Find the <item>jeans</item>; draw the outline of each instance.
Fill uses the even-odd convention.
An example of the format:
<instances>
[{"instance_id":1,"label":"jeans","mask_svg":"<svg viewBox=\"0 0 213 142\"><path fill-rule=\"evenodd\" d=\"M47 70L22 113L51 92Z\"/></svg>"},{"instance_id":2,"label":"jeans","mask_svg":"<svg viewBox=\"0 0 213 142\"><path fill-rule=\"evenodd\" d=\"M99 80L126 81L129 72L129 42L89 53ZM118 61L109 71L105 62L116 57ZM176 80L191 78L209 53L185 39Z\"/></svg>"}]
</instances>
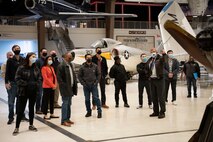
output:
<instances>
[{"instance_id":1,"label":"jeans","mask_svg":"<svg viewBox=\"0 0 213 142\"><path fill-rule=\"evenodd\" d=\"M197 92L196 79L193 78L195 77L186 77L187 83L188 95L191 96L191 87L193 84L194 96L197 96Z\"/></svg>"},{"instance_id":2,"label":"jeans","mask_svg":"<svg viewBox=\"0 0 213 142\"><path fill-rule=\"evenodd\" d=\"M41 109L41 101L43 92L42 83L40 83L39 86L39 94L37 95L36 102L36 111L40 111Z\"/></svg>"},{"instance_id":3,"label":"jeans","mask_svg":"<svg viewBox=\"0 0 213 142\"><path fill-rule=\"evenodd\" d=\"M139 96L139 105L143 106L143 96L144 88L146 88L147 95L148 101L148 105L151 105L152 103L151 93L150 90L151 92L150 87L150 81L148 80L139 80L138 84Z\"/></svg>"},{"instance_id":4,"label":"jeans","mask_svg":"<svg viewBox=\"0 0 213 142\"><path fill-rule=\"evenodd\" d=\"M70 108L71 104L72 96L62 96L62 106L61 117L62 115L61 119L61 123L65 122L69 120L71 115L71 106Z\"/></svg>"},{"instance_id":5,"label":"jeans","mask_svg":"<svg viewBox=\"0 0 213 142\"><path fill-rule=\"evenodd\" d=\"M94 85L93 84L84 86L83 87L85 98L85 103L87 112L91 112L92 110L91 111L90 97L90 93L92 93L92 98L94 99L94 103L95 103L97 107L98 113L101 113L102 112L101 107L101 105L98 92L97 85Z\"/></svg>"},{"instance_id":6,"label":"jeans","mask_svg":"<svg viewBox=\"0 0 213 142\"><path fill-rule=\"evenodd\" d=\"M11 119L9 120L14 119L14 107L15 99L17 96L17 86L15 82L11 82L10 85L11 83L11 88L9 89L7 89L8 97L8 101L9 113L8 118ZM16 106L16 113L17 111L17 104Z\"/></svg>"},{"instance_id":7,"label":"jeans","mask_svg":"<svg viewBox=\"0 0 213 142\"><path fill-rule=\"evenodd\" d=\"M165 95L166 102L168 102L168 96L169 86L171 83L172 95L172 102L175 101L176 101L176 88L177 80L175 79L166 79L165 82L165 93L166 97Z\"/></svg>"}]
</instances>

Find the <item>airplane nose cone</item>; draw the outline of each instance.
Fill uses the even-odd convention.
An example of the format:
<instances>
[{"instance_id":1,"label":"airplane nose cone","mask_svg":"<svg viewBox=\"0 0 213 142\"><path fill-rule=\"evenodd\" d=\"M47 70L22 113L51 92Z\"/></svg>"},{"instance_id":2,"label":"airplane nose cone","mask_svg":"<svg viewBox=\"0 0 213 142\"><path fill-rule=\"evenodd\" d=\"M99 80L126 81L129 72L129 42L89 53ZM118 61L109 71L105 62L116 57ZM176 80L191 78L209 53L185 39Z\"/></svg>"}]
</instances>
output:
<instances>
[{"instance_id":1,"label":"airplane nose cone","mask_svg":"<svg viewBox=\"0 0 213 142\"><path fill-rule=\"evenodd\" d=\"M35 0L25 0L25 7L28 9L33 9L34 8L36 3Z\"/></svg>"}]
</instances>

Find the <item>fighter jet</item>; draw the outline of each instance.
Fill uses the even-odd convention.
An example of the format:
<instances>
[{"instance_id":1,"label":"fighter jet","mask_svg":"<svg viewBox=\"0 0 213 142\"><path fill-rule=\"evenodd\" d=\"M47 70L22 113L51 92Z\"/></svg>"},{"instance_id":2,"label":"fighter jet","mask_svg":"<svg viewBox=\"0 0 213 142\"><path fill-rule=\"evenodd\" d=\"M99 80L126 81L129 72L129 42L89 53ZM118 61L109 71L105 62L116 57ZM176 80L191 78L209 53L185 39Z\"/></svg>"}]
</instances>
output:
<instances>
[{"instance_id":1,"label":"fighter jet","mask_svg":"<svg viewBox=\"0 0 213 142\"><path fill-rule=\"evenodd\" d=\"M141 62L140 55L143 53L145 53L149 55L148 51L145 51L137 48L131 47L124 45L119 41L114 40L114 39L107 38L103 38L101 39L96 41L92 44L90 48L76 49L75 49L71 51L75 53L75 58L73 62L76 66L78 69L78 65L82 65L85 61L84 55L88 53L94 55L96 54L95 49L98 47L100 47L102 51L102 53L101 55L105 57L107 59L107 63L109 67L110 68L114 63L114 59L112 59L116 56L119 56L121 59L122 64L124 65L129 76L130 77L131 77L136 74L137 74L136 67L136 65L140 63Z\"/></svg>"},{"instance_id":2,"label":"fighter jet","mask_svg":"<svg viewBox=\"0 0 213 142\"><path fill-rule=\"evenodd\" d=\"M96 18L113 17L137 17L137 15L133 14L122 14L108 13L104 13L88 11L88 7L90 4L90 0L84 0L82 4L83 5L77 5L67 2L63 0L24 0L24 4L26 8L27 9L31 12L35 14L35 15L21 19L20 21L25 22L31 21L31 22L39 20L37 19L53 20L58 20L70 18L76 19L75 18L79 19L79 17L85 18L86 17Z\"/></svg>"}]
</instances>

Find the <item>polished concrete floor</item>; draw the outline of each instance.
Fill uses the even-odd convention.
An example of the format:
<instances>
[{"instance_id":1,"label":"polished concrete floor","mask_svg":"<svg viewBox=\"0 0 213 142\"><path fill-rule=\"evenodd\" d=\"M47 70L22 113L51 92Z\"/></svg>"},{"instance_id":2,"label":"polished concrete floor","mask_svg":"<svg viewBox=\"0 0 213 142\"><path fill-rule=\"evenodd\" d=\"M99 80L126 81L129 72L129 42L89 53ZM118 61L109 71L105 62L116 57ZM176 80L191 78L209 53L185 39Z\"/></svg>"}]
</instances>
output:
<instances>
[{"instance_id":1,"label":"polished concrete floor","mask_svg":"<svg viewBox=\"0 0 213 142\"><path fill-rule=\"evenodd\" d=\"M36 115L34 125L38 128L38 132L34 132L28 131L28 122L22 122L20 126L20 134L13 136L12 133L15 127L15 122L11 125L7 125L8 106L7 105L7 95L2 79L0 82L0 137L1 141L10 142L48 142L46 141L53 142L91 141L122 142L187 142L199 127L206 105L213 100L208 99L212 96L212 91L213 85L211 85L212 81L207 81L201 80L198 84L198 98L187 98L186 82L178 82L177 89L177 106L174 106L170 101L166 106L166 115L165 119L151 118L149 116L152 112L152 110L148 108L146 92L144 95L144 105L142 109L135 109L138 105L137 81L130 81L127 85L127 91L130 108L124 108L122 99L120 99L120 108L115 108L114 95L114 88L113 84L107 85L106 90L107 100L107 104L111 108L107 109L103 109L103 119L97 119L97 112L93 110L92 117L86 119L84 116L86 112L84 101L84 97L81 84L79 87L79 91L78 96L73 97L72 104L72 120L76 123L70 127L67 127L60 125L60 119L43 120L43 115ZM60 116L61 110L56 108L54 113ZM171 100L171 89L169 92L169 100Z\"/></svg>"}]
</instances>

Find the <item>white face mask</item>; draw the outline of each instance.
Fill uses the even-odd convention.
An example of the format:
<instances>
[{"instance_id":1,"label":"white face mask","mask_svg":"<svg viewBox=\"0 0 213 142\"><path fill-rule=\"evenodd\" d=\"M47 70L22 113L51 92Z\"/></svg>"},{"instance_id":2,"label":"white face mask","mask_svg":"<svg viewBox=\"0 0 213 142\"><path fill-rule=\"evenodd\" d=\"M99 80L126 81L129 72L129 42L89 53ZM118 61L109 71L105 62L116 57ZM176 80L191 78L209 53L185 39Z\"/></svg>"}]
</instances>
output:
<instances>
[{"instance_id":1,"label":"white face mask","mask_svg":"<svg viewBox=\"0 0 213 142\"><path fill-rule=\"evenodd\" d=\"M48 63L48 65L52 65L53 61L51 60L49 60Z\"/></svg>"},{"instance_id":2,"label":"white face mask","mask_svg":"<svg viewBox=\"0 0 213 142\"><path fill-rule=\"evenodd\" d=\"M156 57L156 53L154 52L155 53L151 53L151 55L154 59Z\"/></svg>"},{"instance_id":3,"label":"white face mask","mask_svg":"<svg viewBox=\"0 0 213 142\"><path fill-rule=\"evenodd\" d=\"M31 65L32 64L36 62L36 58L31 58L30 61Z\"/></svg>"}]
</instances>

